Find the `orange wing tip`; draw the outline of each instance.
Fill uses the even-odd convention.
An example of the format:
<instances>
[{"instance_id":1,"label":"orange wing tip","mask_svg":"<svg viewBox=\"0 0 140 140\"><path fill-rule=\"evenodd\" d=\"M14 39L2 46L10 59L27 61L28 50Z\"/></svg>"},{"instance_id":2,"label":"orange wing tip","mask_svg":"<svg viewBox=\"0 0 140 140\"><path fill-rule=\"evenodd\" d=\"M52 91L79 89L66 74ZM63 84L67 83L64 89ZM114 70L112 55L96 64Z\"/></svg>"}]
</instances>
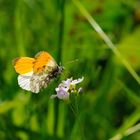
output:
<instances>
[{"instance_id":1,"label":"orange wing tip","mask_svg":"<svg viewBox=\"0 0 140 140\"><path fill-rule=\"evenodd\" d=\"M14 67L16 72L20 74L25 74L30 72L33 71L33 67L35 60L34 58L26 57L20 57L22 58L17 58L13 60Z\"/></svg>"},{"instance_id":2,"label":"orange wing tip","mask_svg":"<svg viewBox=\"0 0 140 140\"><path fill-rule=\"evenodd\" d=\"M53 62L53 66L51 64L52 67L55 66L56 64L55 60L53 58L48 52L42 51L38 53L35 55L35 60L36 60L34 64L33 69L34 73L40 73L44 71L50 62Z\"/></svg>"},{"instance_id":3,"label":"orange wing tip","mask_svg":"<svg viewBox=\"0 0 140 140\"><path fill-rule=\"evenodd\" d=\"M45 52L46 51L42 51L38 52L35 56L35 58L38 58L41 54Z\"/></svg>"},{"instance_id":4,"label":"orange wing tip","mask_svg":"<svg viewBox=\"0 0 140 140\"><path fill-rule=\"evenodd\" d=\"M39 51L41 52L38 52L35 56L36 59L42 56L45 56L49 58L53 58L52 57L48 52L44 51Z\"/></svg>"}]
</instances>

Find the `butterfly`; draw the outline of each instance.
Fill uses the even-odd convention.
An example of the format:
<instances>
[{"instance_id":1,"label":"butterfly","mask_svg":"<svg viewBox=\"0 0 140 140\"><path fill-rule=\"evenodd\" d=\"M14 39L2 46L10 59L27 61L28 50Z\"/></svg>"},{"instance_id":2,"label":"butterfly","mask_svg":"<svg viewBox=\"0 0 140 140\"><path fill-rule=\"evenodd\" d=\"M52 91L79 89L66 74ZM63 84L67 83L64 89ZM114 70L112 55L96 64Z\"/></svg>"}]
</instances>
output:
<instances>
[{"instance_id":1,"label":"butterfly","mask_svg":"<svg viewBox=\"0 0 140 140\"><path fill-rule=\"evenodd\" d=\"M48 52L42 51L38 53L37 53L34 58L28 57L20 57L13 60L13 63L15 71L19 74L18 77L18 83L21 88L25 90L30 91L34 93L39 93L41 89L46 88L48 85L52 80L53 79L59 76L62 72L64 68L63 67L58 65L54 59Z\"/></svg>"}]
</instances>

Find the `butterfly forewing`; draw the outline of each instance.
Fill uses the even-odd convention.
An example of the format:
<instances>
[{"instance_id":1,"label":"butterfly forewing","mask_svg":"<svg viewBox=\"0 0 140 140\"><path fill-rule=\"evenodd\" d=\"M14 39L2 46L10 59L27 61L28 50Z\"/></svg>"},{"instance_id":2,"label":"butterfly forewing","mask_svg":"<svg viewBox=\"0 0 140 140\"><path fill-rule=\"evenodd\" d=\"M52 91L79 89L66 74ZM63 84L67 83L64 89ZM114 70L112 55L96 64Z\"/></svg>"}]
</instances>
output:
<instances>
[{"instance_id":1,"label":"butterfly forewing","mask_svg":"<svg viewBox=\"0 0 140 140\"><path fill-rule=\"evenodd\" d=\"M49 70L48 67L51 66L49 67L53 68L58 65L56 63L55 61L51 55L49 53L45 52L40 52L35 56L36 60L35 63L33 67L34 74L35 73L47 72Z\"/></svg>"}]
</instances>

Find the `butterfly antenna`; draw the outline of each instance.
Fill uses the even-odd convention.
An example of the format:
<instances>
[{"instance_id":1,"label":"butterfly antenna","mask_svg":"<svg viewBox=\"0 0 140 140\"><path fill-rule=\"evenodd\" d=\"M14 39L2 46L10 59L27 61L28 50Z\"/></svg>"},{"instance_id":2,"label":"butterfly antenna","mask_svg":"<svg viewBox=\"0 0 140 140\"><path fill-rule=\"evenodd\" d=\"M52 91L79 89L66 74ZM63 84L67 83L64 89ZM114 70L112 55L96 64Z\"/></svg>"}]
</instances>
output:
<instances>
[{"instance_id":1,"label":"butterfly antenna","mask_svg":"<svg viewBox=\"0 0 140 140\"><path fill-rule=\"evenodd\" d=\"M78 59L74 59L76 60L72 60L64 64L66 65L77 62L80 60Z\"/></svg>"}]
</instances>

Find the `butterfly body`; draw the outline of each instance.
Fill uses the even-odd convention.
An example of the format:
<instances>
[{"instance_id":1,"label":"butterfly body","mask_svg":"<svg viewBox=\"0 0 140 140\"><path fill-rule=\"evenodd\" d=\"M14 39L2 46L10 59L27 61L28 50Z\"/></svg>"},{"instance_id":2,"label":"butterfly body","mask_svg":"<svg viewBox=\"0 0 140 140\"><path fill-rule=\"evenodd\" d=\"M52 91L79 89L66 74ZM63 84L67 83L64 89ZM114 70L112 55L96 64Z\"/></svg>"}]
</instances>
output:
<instances>
[{"instance_id":1,"label":"butterfly body","mask_svg":"<svg viewBox=\"0 0 140 140\"><path fill-rule=\"evenodd\" d=\"M14 67L17 73L19 73L18 79L18 83L20 87L26 90L30 91L34 93L39 93L41 89L46 88L51 81L53 79L57 77L62 73L63 69L63 67L58 65L51 55L48 53L44 51L40 52L34 57L36 58L25 57L21 57L14 60Z\"/></svg>"}]
</instances>

